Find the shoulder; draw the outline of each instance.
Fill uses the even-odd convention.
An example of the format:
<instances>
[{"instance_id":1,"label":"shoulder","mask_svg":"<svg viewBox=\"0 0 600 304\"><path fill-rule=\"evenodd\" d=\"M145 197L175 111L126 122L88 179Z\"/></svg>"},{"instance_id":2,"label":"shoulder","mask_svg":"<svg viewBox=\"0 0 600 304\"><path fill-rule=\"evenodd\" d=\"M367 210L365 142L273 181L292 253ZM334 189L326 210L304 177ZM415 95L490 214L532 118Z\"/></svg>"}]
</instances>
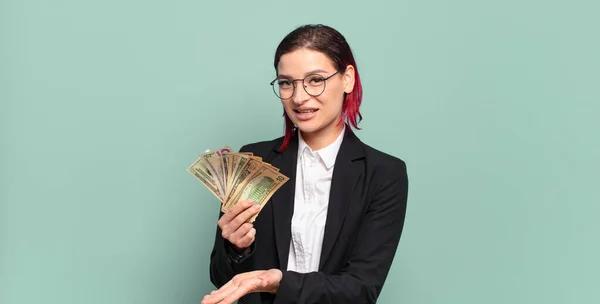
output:
<instances>
[{"instance_id":1,"label":"shoulder","mask_svg":"<svg viewBox=\"0 0 600 304\"><path fill-rule=\"evenodd\" d=\"M365 169L366 174L365 181L368 185L367 190L368 196L373 203L373 208L383 208L387 210L392 210L388 208L397 208L394 210L403 211L406 205L408 196L409 180L406 162L401 158L374 148L363 143Z\"/></svg>"},{"instance_id":2,"label":"shoulder","mask_svg":"<svg viewBox=\"0 0 600 304\"><path fill-rule=\"evenodd\" d=\"M365 164L370 175L372 175L375 180L382 181L395 181L404 184L408 184L407 163L401 158L382 151L362 142L365 158Z\"/></svg>"},{"instance_id":3,"label":"shoulder","mask_svg":"<svg viewBox=\"0 0 600 304\"><path fill-rule=\"evenodd\" d=\"M406 162L402 158L390 154L374 147L362 141L361 142L365 156L365 157L370 166L375 167L381 170L385 168L388 168L392 170L397 170L406 171Z\"/></svg>"}]
</instances>

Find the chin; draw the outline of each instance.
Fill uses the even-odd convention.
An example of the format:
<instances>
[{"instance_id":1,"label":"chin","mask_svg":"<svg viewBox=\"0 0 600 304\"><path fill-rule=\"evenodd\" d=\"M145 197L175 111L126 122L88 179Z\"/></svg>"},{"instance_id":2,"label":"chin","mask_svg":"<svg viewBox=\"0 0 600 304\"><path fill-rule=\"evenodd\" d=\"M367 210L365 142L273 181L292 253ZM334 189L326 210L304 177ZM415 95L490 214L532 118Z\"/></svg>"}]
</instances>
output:
<instances>
[{"instance_id":1,"label":"chin","mask_svg":"<svg viewBox=\"0 0 600 304\"><path fill-rule=\"evenodd\" d=\"M322 125L318 122L314 121L296 121L295 124L298 130L304 133L313 133L322 129Z\"/></svg>"}]
</instances>

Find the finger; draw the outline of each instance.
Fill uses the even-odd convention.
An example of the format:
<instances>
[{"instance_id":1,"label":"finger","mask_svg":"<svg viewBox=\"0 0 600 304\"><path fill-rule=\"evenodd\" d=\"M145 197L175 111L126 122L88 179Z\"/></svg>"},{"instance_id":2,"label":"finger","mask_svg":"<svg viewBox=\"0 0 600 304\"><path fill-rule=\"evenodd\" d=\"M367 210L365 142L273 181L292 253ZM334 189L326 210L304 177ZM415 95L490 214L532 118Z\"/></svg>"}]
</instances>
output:
<instances>
[{"instance_id":1,"label":"finger","mask_svg":"<svg viewBox=\"0 0 600 304\"><path fill-rule=\"evenodd\" d=\"M252 228L247 234L238 240L233 244L235 245L239 248L246 248L250 246L255 240L256 230L255 228Z\"/></svg>"},{"instance_id":2,"label":"finger","mask_svg":"<svg viewBox=\"0 0 600 304\"><path fill-rule=\"evenodd\" d=\"M229 236L229 241L232 243L237 245L241 239L245 237L250 231L252 228L253 230L253 225L249 223L244 223L234 232Z\"/></svg>"},{"instance_id":3,"label":"finger","mask_svg":"<svg viewBox=\"0 0 600 304\"><path fill-rule=\"evenodd\" d=\"M226 304L232 304L237 301L242 297L248 294L257 290L259 285L261 284L261 280L255 277L253 278L249 278L244 280L241 285L225 298L221 303Z\"/></svg>"},{"instance_id":4,"label":"finger","mask_svg":"<svg viewBox=\"0 0 600 304\"><path fill-rule=\"evenodd\" d=\"M219 289L211 292L210 294L205 296L203 300L202 304L207 303L218 303L228 295L232 293L235 290L241 285L243 281L249 278L256 277L264 273L266 271L250 271L252 272L247 272L239 274L233 277L229 282L224 285Z\"/></svg>"},{"instance_id":5,"label":"finger","mask_svg":"<svg viewBox=\"0 0 600 304\"><path fill-rule=\"evenodd\" d=\"M252 228L245 236L238 241L239 246L237 247L245 247L243 248L250 246L255 240L256 233L256 229L254 228Z\"/></svg>"},{"instance_id":6,"label":"finger","mask_svg":"<svg viewBox=\"0 0 600 304\"><path fill-rule=\"evenodd\" d=\"M204 296L202 302L201 300L201 304L209 304L218 303L219 300L217 294L221 291L229 287L232 283L230 280L228 283L227 283L217 290L214 290L212 291L208 294Z\"/></svg>"},{"instance_id":7,"label":"finger","mask_svg":"<svg viewBox=\"0 0 600 304\"><path fill-rule=\"evenodd\" d=\"M229 303L231 304L238 300L246 294L248 293L248 288L252 288L252 280L257 280L256 277L265 271L253 271L236 275L228 284L227 288L221 288L220 290L216 291L205 297L202 304L209 304L215 303L222 304ZM258 286L260 280L253 285Z\"/></svg>"},{"instance_id":8,"label":"finger","mask_svg":"<svg viewBox=\"0 0 600 304\"><path fill-rule=\"evenodd\" d=\"M252 223L248 223L249 218L260 210L260 206L256 205L255 207L249 208L240 214L223 228L222 232L222 236L227 239L231 241L233 239L237 240L242 237L247 233L247 230L243 230L238 233L236 233L243 225L248 224L252 225Z\"/></svg>"},{"instance_id":9,"label":"finger","mask_svg":"<svg viewBox=\"0 0 600 304\"><path fill-rule=\"evenodd\" d=\"M253 202L250 200L242 200L244 201L239 201L239 203L231 209L226 212L220 219L219 221L219 225L223 228L223 227L228 225L233 222L240 213L253 205ZM231 226L233 232L234 231L244 222L240 222L242 223L237 223L237 227L236 225Z\"/></svg>"},{"instance_id":10,"label":"finger","mask_svg":"<svg viewBox=\"0 0 600 304\"><path fill-rule=\"evenodd\" d=\"M253 205L255 203L251 200L240 200L235 206L230 209L230 213L231 213L233 217L235 217L245 210Z\"/></svg>"},{"instance_id":11,"label":"finger","mask_svg":"<svg viewBox=\"0 0 600 304\"><path fill-rule=\"evenodd\" d=\"M260 205L254 205L250 208L248 208L241 213L236 217L234 221L238 221L242 223L248 222L248 221L251 217L259 212L261 207Z\"/></svg>"},{"instance_id":12,"label":"finger","mask_svg":"<svg viewBox=\"0 0 600 304\"><path fill-rule=\"evenodd\" d=\"M234 291L237 287L234 283L232 279L225 285L220 288L220 289L212 291L210 294L204 296L203 300L202 300L201 304L210 304L221 303L222 300L228 295Z\"/></svg>"}]
</instances>

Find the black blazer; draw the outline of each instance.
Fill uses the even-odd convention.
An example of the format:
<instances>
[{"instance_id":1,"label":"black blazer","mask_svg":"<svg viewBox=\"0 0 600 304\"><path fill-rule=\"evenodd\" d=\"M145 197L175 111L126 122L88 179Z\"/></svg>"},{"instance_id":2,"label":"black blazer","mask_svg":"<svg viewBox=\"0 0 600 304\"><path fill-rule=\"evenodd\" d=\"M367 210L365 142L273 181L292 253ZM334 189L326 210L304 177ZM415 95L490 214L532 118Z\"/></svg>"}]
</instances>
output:
<instances>
[{"instance_id":1,"label":"black blazer","mask_svg":"<svg viewBox=\"0 0 600 304\"><path fill-rule=\"evenodd\" d=\"M218 225L213 249L210 258L210 280L218 289L239 273L255 270L281 269L284 274L276 295L268 293L254 293L243 297L241 303L376 303L396 252L403 228L407 203L408 180L405 162L362 143L351 130L347 127L334 167L322 250L318 272L303 274L286 270L291 237L291 223L294 207L294 197L298 142L297 133L293 138L288 148L282 152L277 151L283 138L244 145L239 152L252 152L277 168L290 179L276 192L263 208L254 223L256 234L250 253L240 258L231 254L229 242L222 237Z\"/></svg>"}]
</instances>

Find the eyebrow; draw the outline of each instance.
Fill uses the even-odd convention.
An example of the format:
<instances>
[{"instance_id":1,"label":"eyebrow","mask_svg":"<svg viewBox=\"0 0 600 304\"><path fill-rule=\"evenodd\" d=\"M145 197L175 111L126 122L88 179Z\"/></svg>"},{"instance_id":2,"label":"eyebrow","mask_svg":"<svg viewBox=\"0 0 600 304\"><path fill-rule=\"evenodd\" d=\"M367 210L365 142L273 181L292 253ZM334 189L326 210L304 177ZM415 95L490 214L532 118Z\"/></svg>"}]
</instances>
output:
<instances>
[{"instance_id":1,"label":"eyebrow","mask_svg":"<svg viewBox=\"0 0 600 304\"><path fill-rule=\"evenodd\" d=\"M304 76L306 76L310 74L321 73L327 73L327 71L320 69L317 69L310 71L304 74ZM288 79L292 78L291 76L283 74L279 74L278 77L279 78L284 78Z\"/></svg>"}]
</instances>

